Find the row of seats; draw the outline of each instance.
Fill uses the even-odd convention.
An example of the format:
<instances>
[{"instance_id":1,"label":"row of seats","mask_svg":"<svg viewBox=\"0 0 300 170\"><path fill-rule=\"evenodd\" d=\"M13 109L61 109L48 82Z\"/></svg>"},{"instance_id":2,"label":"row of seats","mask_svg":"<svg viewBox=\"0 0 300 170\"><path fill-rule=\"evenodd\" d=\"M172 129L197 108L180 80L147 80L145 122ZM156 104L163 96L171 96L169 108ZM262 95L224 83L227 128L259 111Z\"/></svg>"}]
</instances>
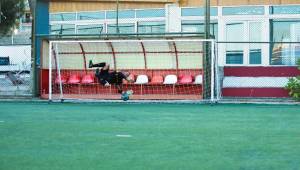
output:
<instances>
[{"instance_id":1,"label":"row of seats","mask_svg":"<svg viewBox=\"0 0 300 170\"><path fill-rule=\"evenodd\" d=\"M202 84L202 75L198 75L193 79L193 75L182 75L177 77L176 75L167 75L164 77L160 75L153 76L151 79L146 75L137 75L136 80L135 76L131 74L130 77L131 79L135 80L134 85L135 84L141 84L139 85L146 84L158 84L156 85L163 84L169 85L176 84ZM95 83L95 79L94 75L90 74L85 75L81 78L82 77L78 74L73 74L69 77L65 75L61 75L61 80L62 84L90 84ZM60 80L58 76L57 76L54 83L59 84ZM125 85L129 82L124 81Z\"/></svg>"}]
</instances>

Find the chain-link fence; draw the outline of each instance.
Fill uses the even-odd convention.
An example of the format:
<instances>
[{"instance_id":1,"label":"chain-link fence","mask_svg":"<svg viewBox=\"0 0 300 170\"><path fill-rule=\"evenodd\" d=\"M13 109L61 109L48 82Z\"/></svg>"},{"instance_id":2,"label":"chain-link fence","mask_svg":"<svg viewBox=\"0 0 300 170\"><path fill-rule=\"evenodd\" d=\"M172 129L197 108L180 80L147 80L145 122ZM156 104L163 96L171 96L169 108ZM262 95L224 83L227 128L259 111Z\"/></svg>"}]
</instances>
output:
<instances>
[{"instance_id":1,"label":"chain-link fence","mask_svg":"<svg viewBox=\"0 0 300 170\"><path fill-rule=\"evenodd\" d=\"M219 77L217 81L220 96L224 98L240 97L247 98L259 98L263 97L274 98L284 98L289 97L288 90L284 89L288 82L289 78L299 76L300 72L296 66L298 61L300 60L300 42L232 42L218 42L218 55L219 59L217 69Z\"/></svg>"},{"instance_id":2,"label":"chain-link fence","mask_svg":"<svg viewBox=\"0 0 300 170\"><path fill-rule=\"evenodd\" d=\"M0 44L1 46L14 45L27 45L31 44L31 32L27 32L29 31L25 32L20 32L16 34L8 35L0 35Z\"/></svg>"},{"instance_id":3,"label":"chain-link fence","mask_svg":"<svg viewBox=\"0 0 300 170\"><path fill-rule=\"evenodd\" d=\"M30 72L31 68L31 45L9 45L3 46L3 44L0 48L0 97L15 96L31 96L31 76Z\"/></svg>"}]
</instances>

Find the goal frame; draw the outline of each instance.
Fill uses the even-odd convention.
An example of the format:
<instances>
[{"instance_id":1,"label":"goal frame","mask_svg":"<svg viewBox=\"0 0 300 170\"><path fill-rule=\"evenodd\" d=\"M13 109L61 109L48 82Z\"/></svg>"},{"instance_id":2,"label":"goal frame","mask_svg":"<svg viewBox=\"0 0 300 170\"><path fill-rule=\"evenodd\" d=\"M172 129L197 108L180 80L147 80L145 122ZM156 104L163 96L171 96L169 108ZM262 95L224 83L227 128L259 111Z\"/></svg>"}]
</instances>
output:
<instances>
[{"instance_id":1,"label":"goal frame","mask_svg":"<svg viewBox=\"0 0 300 170\"><path fill-rule=\"evenodd\" d=\"M101 43L128 42L139 42L137 43L146 42L202 42L204 46L204 42L209 42L211 45L210 51L211 59L211 63L210 67L211 71L210 80L211 78L210 89L210 99L207 101L213 103L220 99L218 94L215 95L215 89L218 93L218 88L219 87L215 86L215 81L218 82L217 65L217 58L215 45L217 40L213 39L193 39L195 38L191 39L137 39L123 40L125 39L119 40L115 39L109 40L49 40L48 58L49 80L49 89L48 93L49 93L48 99L49 101L53 101L52 92L52 55L56 55L57 64L58 72L57 70L58 77L61 81L61 73L60 69L59 56L57 53L57 46L58 44L67 43ZM59 85L60 92L58 101L59 100L64 101L62 83L60 80ZM55 44L55 50L54 50L56 54L53 54L53 44ZM202 99L200 100L204 101L206 100ZM207 90L206 88L204 91ZM204 72L204 67L203 70Z\"/></svg>"}]
</instances>

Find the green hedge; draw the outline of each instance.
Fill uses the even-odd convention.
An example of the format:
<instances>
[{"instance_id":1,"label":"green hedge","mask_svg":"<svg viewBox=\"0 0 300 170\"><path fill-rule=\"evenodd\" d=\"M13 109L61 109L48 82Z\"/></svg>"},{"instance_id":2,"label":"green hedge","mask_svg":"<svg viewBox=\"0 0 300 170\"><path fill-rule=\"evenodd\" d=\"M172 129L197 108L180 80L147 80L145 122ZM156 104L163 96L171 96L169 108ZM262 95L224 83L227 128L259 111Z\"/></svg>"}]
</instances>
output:
<instances>
[{"instance_id":1,"label":"green hedge","mask_svg":"<svg viewBox=\"0 0 300 170\"><path fill-rule=\"evenodd\" d=\"M289 95L295 99L298 100L300 100L300 76L296 76L298 77L290 78L289 79L289 80L286 86L285 85L285 90L286 88L289 92ZM300 69L300 58L297 63L298 67L299 71Z\"/></svg>"}]
</instances>

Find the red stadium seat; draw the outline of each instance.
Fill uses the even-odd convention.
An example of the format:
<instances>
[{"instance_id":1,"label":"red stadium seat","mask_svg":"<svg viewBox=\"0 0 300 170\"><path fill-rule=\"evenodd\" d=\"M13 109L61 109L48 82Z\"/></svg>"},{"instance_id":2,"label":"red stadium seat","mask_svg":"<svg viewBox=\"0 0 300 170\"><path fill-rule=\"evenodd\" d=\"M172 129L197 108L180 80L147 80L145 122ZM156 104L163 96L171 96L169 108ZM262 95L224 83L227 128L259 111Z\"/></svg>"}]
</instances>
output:
<instances>
[{"instance_id":1,"label":"red stadium seat","mask_svg":"<svg viewBox=\"0 0 300 170\"><path fill-rule=\"evenodd\" d=\"M86 74L88 75L84 75L81 81L82 84L90 84L95 82L94 79L94 75L90 74Z\"/></svg>"},{"instance_id":2,"label":"red stadium seat","mask_svg":"<svg viewBox=\"0 0 300 170\"><path fill-rule=\"evenodd\" d=\"M184 75L180 76L179 80L179 84L191 84L193 81L193 79L191 75Z\"/></svg>"},{"instance_id":3,"label":"red stadium seat","mask_svg":"<svg viewBox=\"0 0 300 170\"><path fill-rule=\"evenodd\" d=\"M68 81L68 84L79 84L81 80L80 79L80 75L76 74L72 74L74 75L71 75Z\"/></svg>"},{"instance_id":4,"label":"red stadium seat","mask_svg":"<svg viewBox=\"0 0 300 170\"><path fill-rule=\"evenodd\" d=\"M134 74L131 74L127 77L130 79L134 81L135 81L135 77ZM128 84L129 82L123 79L123 84Z\"/></svg>"},{"instance_id":5,"label":"red stadium seat","mask_svg":"<svg viewBox=\"0 0 300 170\"><path fill-rule=\"evenodd\" d=\"M164 79L163 76L159 75L155 76L153 76L153 79L152 77L150 84L163 84Z\"/></svg>"},{"instance_id":6,"label":"red stadium seat","mask_svg":"<svg viewBox=\"0 0 300 170\"><path fill-rule=\"evenodd\" d=\"M63 84L67 83L68 78L67 77L66 75L61 75L61 83ZM60 80L58 74L55 80L55 84L60 84Z\"/></svg>"}]
</instances>

